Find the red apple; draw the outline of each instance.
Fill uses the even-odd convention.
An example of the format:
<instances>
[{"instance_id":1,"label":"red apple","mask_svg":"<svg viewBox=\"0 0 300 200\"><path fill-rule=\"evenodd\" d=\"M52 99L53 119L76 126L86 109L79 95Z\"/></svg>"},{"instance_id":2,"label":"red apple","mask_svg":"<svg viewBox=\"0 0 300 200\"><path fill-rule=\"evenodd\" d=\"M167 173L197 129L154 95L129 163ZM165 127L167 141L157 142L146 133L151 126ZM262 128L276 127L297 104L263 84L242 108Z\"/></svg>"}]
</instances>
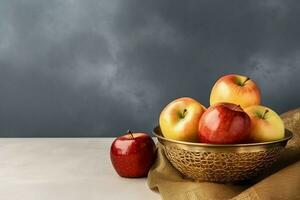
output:
<instances>
[{"instance_id":1,"label":"red apple","mask_svg":"<svg viewBox=\"0 0 300 200\"><path fill-rule=\"evenodd\" d=\"M198 138L200 142L205 143L224 144L228 144L241 143L248 139L250 133L251 123L249 116L243 110L240 106L234 104L228 103L220 103L212 106L208 108L206 112L205 111L199 122L199 127Z\"/></svg>"},{"instance_id":2,"label":"red apple","mask_svg":"<svg viewBox=\"0 0 300 200\"><path fill-rule=\"evenodd\" d=\"M111 161L113 166L118 174L122 177L134 178L135 177L146 177L149 170L155 159L156 151L156 147L154 142L148 134L144 133L132 133L128 130L127 134L117 137L113 142L111 146L110 153Z\"/></svg>"}]
</instances>

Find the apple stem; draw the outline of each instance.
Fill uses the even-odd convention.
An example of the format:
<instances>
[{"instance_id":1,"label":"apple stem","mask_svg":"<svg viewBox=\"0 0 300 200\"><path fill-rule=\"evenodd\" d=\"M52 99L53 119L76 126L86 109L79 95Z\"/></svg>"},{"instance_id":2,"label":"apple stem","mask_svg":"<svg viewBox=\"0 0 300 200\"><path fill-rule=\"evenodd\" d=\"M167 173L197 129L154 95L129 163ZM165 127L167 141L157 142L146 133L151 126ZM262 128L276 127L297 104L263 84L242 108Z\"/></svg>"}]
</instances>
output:
<instances>
[{"instance_id":1,"label":"apple stem","mask_svg":"<svg viewBox=\"0 0 300 200\"><path fill-rule=\"evenodd\" d=\"M131 131L129 130L127 130L127 134L130 134L133 139L134 137Z\"/></svg>"},{"instance_id":2,"label":"apple stem","mask_svg":"<svg viewBox=\"0 0 300 200\"><path fill-rule=\"evenodd\" d=\"M187 111L187 109L184 109L182 114L182 118L184 118Z\"/></svg>"},{"instance_id":3,"label":"apple stem","mask_svg":"<svg viewBox=\"0 0 300 200\"><path fill-rule=\"evenodd\" d=\"M242 84L243 87L247 81L251 79L248 77L246 79Z\"/></svg>"},{"instance_id":4,"label":"apple stem","mask_svg":"<svg viewBox=\"0 0 300 200\"><path fill-rule=\"evenodd\" d=\"M266 109L262 117L264 119L265 119L265 115L270 111L267 109Z\"/></svg>"}]
</instances>

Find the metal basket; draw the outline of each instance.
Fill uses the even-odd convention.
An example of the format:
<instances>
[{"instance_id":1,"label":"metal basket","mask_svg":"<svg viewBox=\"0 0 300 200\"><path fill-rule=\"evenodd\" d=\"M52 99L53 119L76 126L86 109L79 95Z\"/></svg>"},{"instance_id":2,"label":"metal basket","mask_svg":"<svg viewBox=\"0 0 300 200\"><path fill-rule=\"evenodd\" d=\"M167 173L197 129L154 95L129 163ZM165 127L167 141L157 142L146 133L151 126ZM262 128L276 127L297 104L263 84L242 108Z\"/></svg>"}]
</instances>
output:
<instances>
[{"instance_id":1,"label":"metal basket","mask_svg":"<svg viewBox=\"0 0 300 200\"><path fill-rule=\"evenodd\" d=\"M284 139L269 142L240 144L215 144L197 143L178 141L170 139L164 138L159 127L156 127L153 131L159 142L167 158L175 168L181 172L184 176L195 180L215 182L234 182L243 181L254 177L271 166L278 158L286 145L288 140L292 138L292 133L286 129Z\"/></svg>"}]
</instances>

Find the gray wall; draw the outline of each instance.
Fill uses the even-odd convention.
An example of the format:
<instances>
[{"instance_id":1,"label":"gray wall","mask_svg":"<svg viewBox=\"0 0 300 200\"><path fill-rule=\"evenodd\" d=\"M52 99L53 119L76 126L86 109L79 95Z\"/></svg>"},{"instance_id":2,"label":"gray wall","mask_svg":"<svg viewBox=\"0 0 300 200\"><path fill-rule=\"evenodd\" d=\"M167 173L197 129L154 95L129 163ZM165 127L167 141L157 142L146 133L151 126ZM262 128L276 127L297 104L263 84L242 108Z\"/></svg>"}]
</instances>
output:
<instances>
[{"instance_id":1,"label":"gray wall","mask_svg":"<svg viewBox=\"0 0 300 200\"><path fill-rule=\"evenodd\" d=\"M5 0L0 2L0 136L117 136L128 129L150 131L157 122L160 111L170 100L182 96L192 96L207 106L211 87L216 79L225 73L238 73L248 75L261 86L263 102L280 113L300 106L300 86L299 82L300 68L300 2L295 0L257 1L198 1L168 1L84 0L53 0L49 1L37 0Z\"/></svg>"}]
</instances>

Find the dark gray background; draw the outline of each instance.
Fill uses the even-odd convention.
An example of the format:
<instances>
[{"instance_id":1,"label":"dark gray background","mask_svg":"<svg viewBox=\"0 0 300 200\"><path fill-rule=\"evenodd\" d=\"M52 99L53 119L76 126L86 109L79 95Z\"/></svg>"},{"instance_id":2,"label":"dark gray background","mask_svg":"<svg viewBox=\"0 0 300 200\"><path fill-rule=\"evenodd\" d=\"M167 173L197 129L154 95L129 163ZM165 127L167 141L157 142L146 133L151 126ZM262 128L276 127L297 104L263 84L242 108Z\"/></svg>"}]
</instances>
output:
<instances>
[{"instance_id":1,"label":"dark gray background","mask_svg":"<svg viewBox=\"0 0 300 200\"><path fill-rule=\"evenodd\" d=\"M172 99L183 96L192 96L207 106L211 87L217 78L228 73L237 73L248 75L258 83L262 91L263 104L267 105L280 113L300 106L300 86L299 82L300 68L300 2L296 0L292 1L281 0L259 1L198 1L169 1L83 0L53 0L49 1L37 0L8 0L0 2L0 136L117 136L128 129L150 132L153 126L158 123L158 117L161 110Z\"/></svg>"}]
</instances>

